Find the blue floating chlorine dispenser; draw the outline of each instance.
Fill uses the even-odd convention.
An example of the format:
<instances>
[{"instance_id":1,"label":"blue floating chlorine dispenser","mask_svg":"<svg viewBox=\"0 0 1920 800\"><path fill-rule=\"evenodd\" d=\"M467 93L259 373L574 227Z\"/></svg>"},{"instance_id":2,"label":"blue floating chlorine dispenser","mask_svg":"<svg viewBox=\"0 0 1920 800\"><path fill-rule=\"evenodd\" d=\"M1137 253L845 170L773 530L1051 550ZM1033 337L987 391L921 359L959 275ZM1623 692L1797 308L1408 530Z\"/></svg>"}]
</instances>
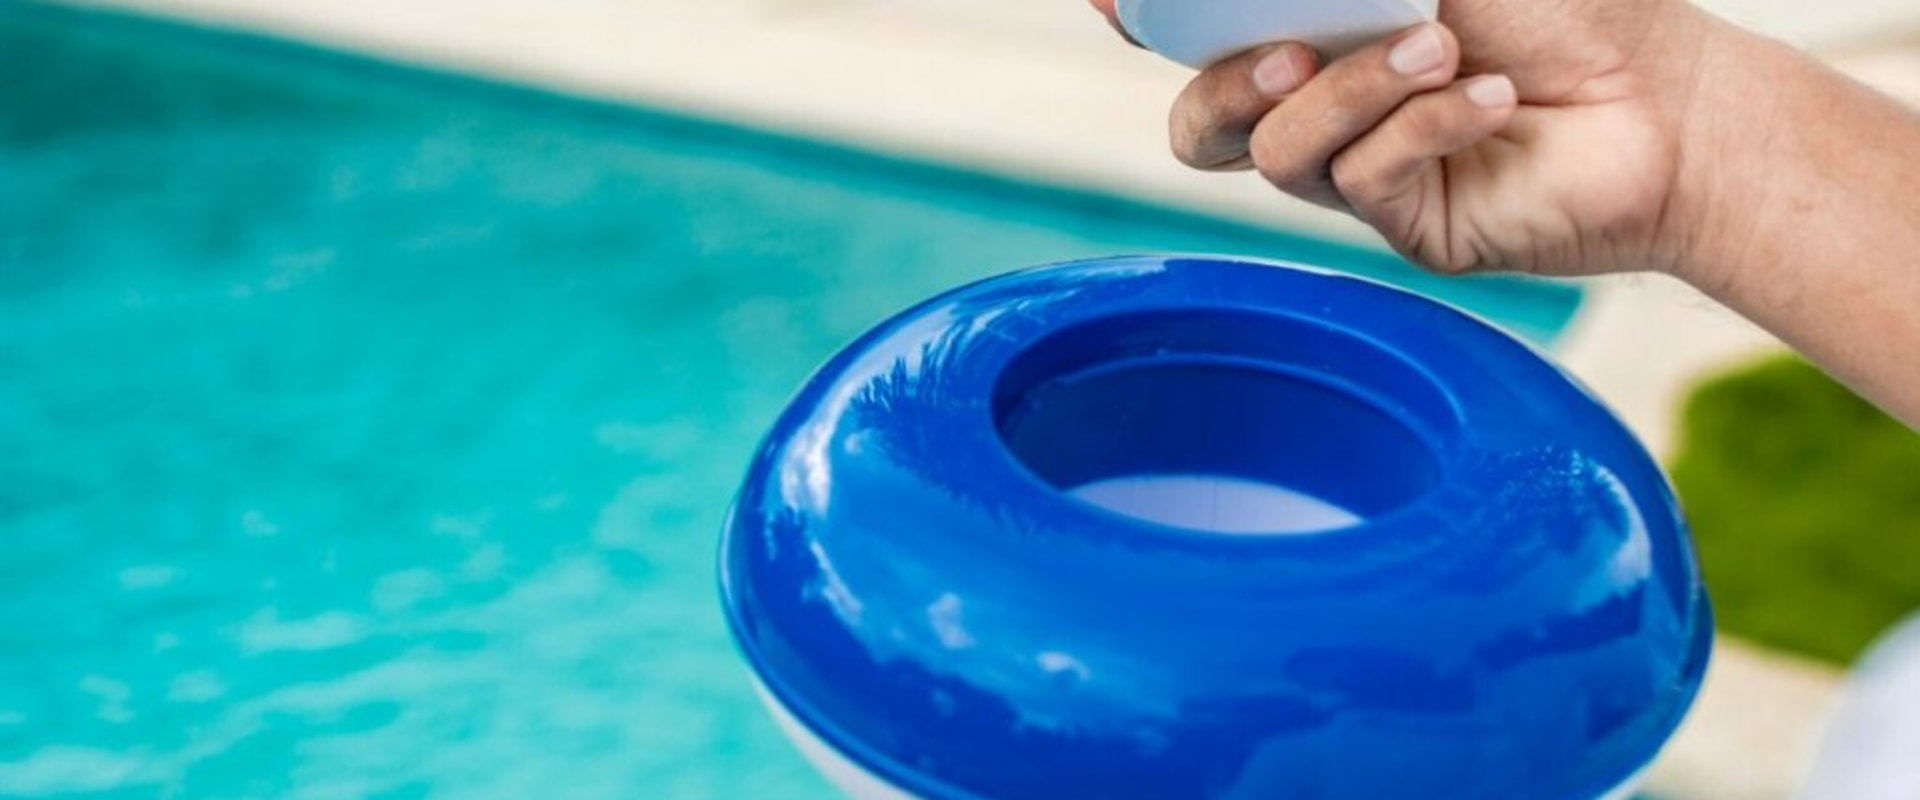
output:
<instances>
[{"instance_id":1,"label":"blue floating chlorine dispenser","mask_svg":"<svg viewBox=\"0 0 1920 800\"><path fill-rule=\"evenodd\" d=\"M834 357L797 395L756 454L725 528L720 571L726 618L771 710L808 756L853 797L941 800L1620 799L1681 721L1700 684L1712 640L1709 608L1677 505L1657 464L1613 415L1565 374L1517 340L1449 306L1356 277L1267 263L1210 258L1122 257L1040 268L963 287L890 319Z\"/></svg>"}]
</instances>

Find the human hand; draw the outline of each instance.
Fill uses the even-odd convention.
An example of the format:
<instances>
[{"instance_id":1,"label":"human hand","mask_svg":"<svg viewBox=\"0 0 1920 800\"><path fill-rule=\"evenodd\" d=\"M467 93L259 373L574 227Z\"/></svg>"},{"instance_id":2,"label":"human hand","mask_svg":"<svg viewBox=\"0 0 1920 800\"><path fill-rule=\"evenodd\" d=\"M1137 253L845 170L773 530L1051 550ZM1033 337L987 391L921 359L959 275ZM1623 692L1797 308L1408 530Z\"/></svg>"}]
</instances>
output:
<instances>
[{"instance_id":1,"label":"human hand","mask_svg":"<svg viewBox=\"0 0 1920 800\"><path fill-rule=\"evenodd\" d=\"M1696 66L1715 22L1679 0L1616 0L1603 4L1545 0L1442 0L1440 24L1423 25L1324 65L1307 46L1289 43L1258 48L1214 65L1197 76L1175 103L1170 124L1174 153L1187 164L1207 170L1254 169L1288 194L1352 213L1374 227L1403 255L1436 271L1514 270L1561 276L1677 267L1688 244L1681 175L1688 148L1686 115L1696 82ZM1092 0L1094 6L1114 21L1113 0Z\"/></svg>"}]
</instances>

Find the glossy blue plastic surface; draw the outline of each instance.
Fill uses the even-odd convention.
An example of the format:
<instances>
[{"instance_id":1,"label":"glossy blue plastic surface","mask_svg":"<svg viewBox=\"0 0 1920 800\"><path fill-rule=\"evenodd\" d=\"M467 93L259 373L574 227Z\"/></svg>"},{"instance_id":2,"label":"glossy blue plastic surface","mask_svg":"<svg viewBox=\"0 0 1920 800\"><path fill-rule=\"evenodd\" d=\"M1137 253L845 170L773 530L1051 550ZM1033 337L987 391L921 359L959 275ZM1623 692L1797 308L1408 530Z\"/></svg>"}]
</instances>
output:
<instances>
[{"instance_id":1,"label":"glossy blue plastic surface","mask_svg":"<svg viewBox=\"0 0 1920 800\"><path fill-rule=\"evenodd\" d=\"M746 659L771 692L820 738L891 783L928 799L1227 798L1593 800L1643 768L1678 724L1698 688L1711 643L1709 610L1677 507L1655 462L1607 410L1537 353L1487 325L1439 303L1361 279L1274 265L1198 258L1129 257L1041 268L967 286L889 320L836 357L800 392L756 456L724 533L720 576L727 615ZM1158 473L1229 475L1294 487L1351 509L1366 522L1346 529L1290 535L1234 535L1155 524L1083 503L1062 490L1107 477Z\"/></svg>"}]
</instances>

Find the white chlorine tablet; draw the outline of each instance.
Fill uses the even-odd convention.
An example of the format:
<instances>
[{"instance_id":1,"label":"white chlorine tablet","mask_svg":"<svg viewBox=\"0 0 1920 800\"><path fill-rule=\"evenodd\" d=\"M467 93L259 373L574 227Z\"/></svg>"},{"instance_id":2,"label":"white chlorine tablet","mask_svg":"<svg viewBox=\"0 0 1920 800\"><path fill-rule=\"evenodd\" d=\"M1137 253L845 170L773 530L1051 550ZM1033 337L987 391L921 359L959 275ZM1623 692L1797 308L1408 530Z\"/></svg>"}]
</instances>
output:
<instances>
[{"instance_id":1,"label":"white chlorine tablet","mask_svg":"<svg viewBox=\"0 0 1920 800\"><path fill-rule=\"evenodd\" d=\"M1118 0L1117 8L1123 27L1142 45L1170 59L1197 69L1254 46L1281 41L1301 41L1314 47L1325 58L1333 58L1399 30L1436 18L1438 0Z\"/></svg>"}]
</instances>

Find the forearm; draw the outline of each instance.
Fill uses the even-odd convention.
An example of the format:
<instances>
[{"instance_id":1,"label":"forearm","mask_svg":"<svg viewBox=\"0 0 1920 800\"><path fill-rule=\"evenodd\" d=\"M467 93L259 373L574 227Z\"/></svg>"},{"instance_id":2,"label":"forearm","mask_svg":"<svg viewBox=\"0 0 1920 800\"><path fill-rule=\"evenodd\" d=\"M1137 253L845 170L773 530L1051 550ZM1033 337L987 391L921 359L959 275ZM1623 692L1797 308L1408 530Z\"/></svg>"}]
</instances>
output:
<instances>
[{"instance_id":1,"label":"forearm","mask_svg":"<svg viewBox=\"0 0 1920 800\"><path fill-rule=\"evenodd\" d=\"M1678 275L1765 327L1866 396L1916 428L1920 428L1920 116L1785 46L1729 27L1717 31L1702 56L1687 121L1674 236L1683 242Z\"/></svg>"}]
</instances>

